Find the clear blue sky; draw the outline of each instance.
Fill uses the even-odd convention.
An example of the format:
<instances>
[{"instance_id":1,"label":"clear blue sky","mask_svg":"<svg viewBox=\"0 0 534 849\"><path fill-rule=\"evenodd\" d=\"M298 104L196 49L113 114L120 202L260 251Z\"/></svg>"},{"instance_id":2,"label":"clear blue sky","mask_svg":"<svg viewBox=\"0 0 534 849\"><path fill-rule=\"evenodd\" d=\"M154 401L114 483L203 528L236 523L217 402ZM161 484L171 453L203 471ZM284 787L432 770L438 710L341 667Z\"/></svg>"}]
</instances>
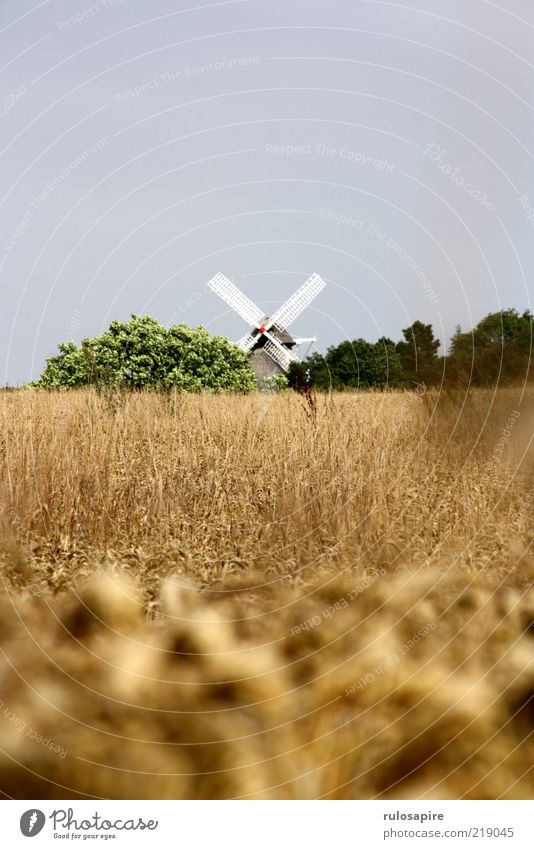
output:
<instances>
[{"instance_id":1,"label":"clear blue sky","mask_svg":"<svg viewBox=\"0 0 534 849\"><path fill-rule=\"evenodd\" d=\"M293 328L298 335L317 334L319 351L345 338L401 337L401 329L416 319L432 322L440 339L447 340L458 322L466 330L488 312L504 307L530 308L534 252L534 8L529 0L411 0L405 3L368 0L236 0L232 2L80 0L0 0L0 382L15 384L37 376L59 342L102 333L112 319L148 313L165 323L184 322L238 339L247 328L204 285L220 269L270 312L315 270L329 285Z\"/></svg>"}]
</instances>

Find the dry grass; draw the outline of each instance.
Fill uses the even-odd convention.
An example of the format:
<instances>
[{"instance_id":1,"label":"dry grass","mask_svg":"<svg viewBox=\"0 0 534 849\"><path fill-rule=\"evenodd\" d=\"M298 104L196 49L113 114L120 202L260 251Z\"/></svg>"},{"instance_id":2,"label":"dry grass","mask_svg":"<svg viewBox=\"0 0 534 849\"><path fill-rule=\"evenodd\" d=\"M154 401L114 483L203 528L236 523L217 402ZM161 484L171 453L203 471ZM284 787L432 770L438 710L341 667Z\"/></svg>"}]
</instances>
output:
<instances>
[{"instance_id":1,"label":"dry grass","mask_svg":"<svg viewBox=\"0 0 534 849\"><path fill-rule=\"evenodd\" d=\"M248 397L7 393L2 396L3 429L0 438L0 507L4 521L0 550L4 592L0 602L0 645L3 651L0 721L0 789L9 796L34 798L83 796L134 798L249 797L530 798L534 789L534 747L529 737L534 715L532 521L534 502L532 436L534 392L510 389L461 395L359 394L319 398L316 412L294 394Z\"/></svg>"}]
</instances>

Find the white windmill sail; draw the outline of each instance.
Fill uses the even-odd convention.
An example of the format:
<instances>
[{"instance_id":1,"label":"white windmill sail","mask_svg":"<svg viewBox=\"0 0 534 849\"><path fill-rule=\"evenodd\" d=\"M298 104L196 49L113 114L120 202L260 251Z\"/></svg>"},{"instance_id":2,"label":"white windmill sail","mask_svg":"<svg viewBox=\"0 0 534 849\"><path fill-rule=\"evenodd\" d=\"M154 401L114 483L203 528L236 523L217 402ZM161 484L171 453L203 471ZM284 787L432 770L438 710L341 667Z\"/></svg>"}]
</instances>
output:
<instances>
[{"instance_id":1,"label":"white windmill sail","mask_svg":"<svg viewBox=\"0 0 534 849\"><path fill-rule=\"evenodd\" d=\"M326 285L319 275L313 274L286 302L284 305L277 310L267 323L266 328L275 327L281 331L286 330L290 323L294 321L313 300Z\"/></svg>"},{"instance_id":2,"label":"white windmill sail","mask_svg":"<svg viewBox=\"0 0 534 849\"><path fill-rule=\"evenodd\" d=\"M291 363L299 361L297 356L292 353L292 351L279 342L276 338L267 332L265 334L267 337L263 350L282 368L286 371L288 370Z\"/></svg>"},{"instance_id":3,"label":"white windmill sail","mask_svg":"<svg viewBox=\"0 0 534 849\"><path fill-rule=\"evenodd\" d=\"M242 337L237 343L239 347L246 351L250 351L258 341L258 336L254 336L248 333Z\"/></svg>"},{"instance_id":4,"label":"white windmill sail","mask_svg":"<svg viewBox=\"0 0 534 849\"><path fill-rule=\"evenodd\" d=\"M265 314L252 301L227 278L222 273L218 273L208 282L208 286L214 291L246 321L258 327Z\"/></svg>"}]
</instances>

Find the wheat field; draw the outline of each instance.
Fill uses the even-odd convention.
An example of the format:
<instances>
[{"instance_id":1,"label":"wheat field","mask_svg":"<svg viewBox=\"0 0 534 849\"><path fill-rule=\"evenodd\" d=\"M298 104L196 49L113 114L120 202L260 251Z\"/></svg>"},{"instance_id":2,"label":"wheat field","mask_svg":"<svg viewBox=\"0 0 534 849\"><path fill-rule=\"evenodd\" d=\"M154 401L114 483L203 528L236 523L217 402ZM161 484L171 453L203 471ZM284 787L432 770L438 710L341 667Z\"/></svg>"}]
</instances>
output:
<instances>
[{"instance_id":1,"label":"wheat field","mask_svg":"<svg viewBox=\"0 0 534 849\"><path fill-rule=\"evenodd\" d=\"M0 792L13 798L532 798L534 787L534 609L532 540L534 527L533 388L515 387L496 390L360 393L301 397L294 393L224 396L22 391L1 393L0 476L2 592L0 596Z\"/></svg>"}]
</instances>

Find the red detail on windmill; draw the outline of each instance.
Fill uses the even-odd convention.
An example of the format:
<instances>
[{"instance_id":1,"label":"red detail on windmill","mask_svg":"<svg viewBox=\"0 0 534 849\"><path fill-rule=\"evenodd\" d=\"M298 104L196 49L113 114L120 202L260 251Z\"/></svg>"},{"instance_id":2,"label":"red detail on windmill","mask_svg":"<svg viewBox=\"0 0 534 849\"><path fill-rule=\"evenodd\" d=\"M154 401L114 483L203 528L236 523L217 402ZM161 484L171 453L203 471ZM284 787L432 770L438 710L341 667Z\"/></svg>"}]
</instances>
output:
<instances>
[{"instance_id":1,"label":"red detail on windmill","mask_svg":"<svg viewBox=\"0 0 534 849\"><path fill-rule=\"evenodd\" d=\"M264 326L262 326L259 328L259 332L261 333L264 333L266 329Z\"/></svg>"}]
</instances>

